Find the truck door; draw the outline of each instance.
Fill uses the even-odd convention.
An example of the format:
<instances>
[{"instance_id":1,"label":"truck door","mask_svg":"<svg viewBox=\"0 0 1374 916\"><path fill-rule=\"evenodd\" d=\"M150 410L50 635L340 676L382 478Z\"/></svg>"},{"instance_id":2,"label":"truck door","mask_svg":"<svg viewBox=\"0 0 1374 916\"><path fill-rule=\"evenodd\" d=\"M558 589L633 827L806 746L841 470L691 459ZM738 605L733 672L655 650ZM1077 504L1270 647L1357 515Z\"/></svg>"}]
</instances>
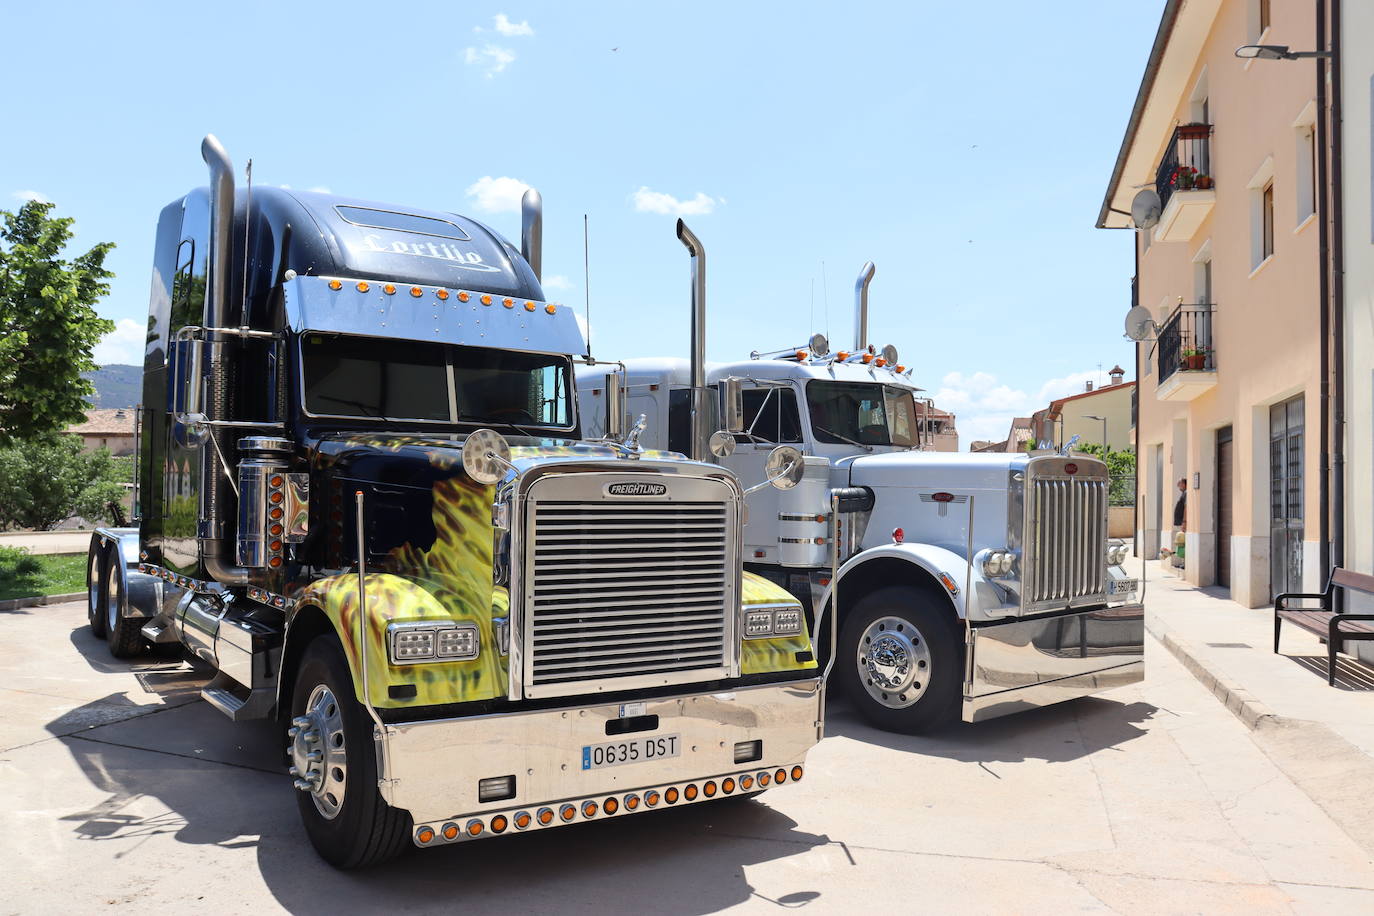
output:
<instances>
[{"instance_id":1,"label":"truck door","mask_svg":"<svg viewBox=\"0 0 1374 916\"><path fill-rule=\"evenodd\" d=\"M771 387L767 388L746 388L743 392L744 426L749 435L738 435L736 453L720 462L738 475L745 488L760 483L765 479L764 467L768 453L778 444L804 445L796 395L792 387ZM749 495L749 520L744 529L745 561L776 563L778 559L777 533L780 492L771 486ZM756 555L761 550L764 556Z\"/></svg>"}]
</instances>

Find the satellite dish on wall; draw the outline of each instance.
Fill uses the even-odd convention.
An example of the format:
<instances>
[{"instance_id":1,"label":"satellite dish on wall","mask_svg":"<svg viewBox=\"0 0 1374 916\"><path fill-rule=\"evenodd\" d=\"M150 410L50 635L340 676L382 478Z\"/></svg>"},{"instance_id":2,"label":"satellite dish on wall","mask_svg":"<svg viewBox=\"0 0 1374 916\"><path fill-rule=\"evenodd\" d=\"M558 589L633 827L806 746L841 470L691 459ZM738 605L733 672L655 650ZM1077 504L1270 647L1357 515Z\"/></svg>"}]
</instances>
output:
<instances>
[{"instance_id":1,"label":"satellite dish on wall","mask_svg":"<svg viewBox=\"0 0 1374 916\"><path fill-rule=\"evenodd\" d=\"M1162 210L1162 205L1159 195L1152 188L1147 188L1138 192L1134 198L1131 207L1132 220L1135 227L1142 230L1151 228L1158 223Z\"/></svg>"},{"instance_id":2,"label":"satellite dish on wall","mask_svg":"<svg viewBox=\"0 0 1374 916\"><path fill-rule=\"evenodd\" d=\"M1125 320L1125 336L1138 342L1154 339L1158 330L1152 318L1148 309L1143 306L1136 306L1128 311Z\"/></svg>"}]
</instances>

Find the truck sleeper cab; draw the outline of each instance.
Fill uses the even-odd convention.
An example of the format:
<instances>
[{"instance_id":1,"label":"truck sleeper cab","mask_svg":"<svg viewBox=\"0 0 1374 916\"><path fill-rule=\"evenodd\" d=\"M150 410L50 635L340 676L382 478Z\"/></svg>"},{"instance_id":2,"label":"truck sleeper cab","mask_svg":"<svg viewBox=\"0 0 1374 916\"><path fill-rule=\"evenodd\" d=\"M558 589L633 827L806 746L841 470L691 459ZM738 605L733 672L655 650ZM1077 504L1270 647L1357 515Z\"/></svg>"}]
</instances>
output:
<instances>
[{"instance_id":1,"label":"truck sleeper cab","mask_svg":"<svg viewBox=\"0 0 1374 916\"><path fill-rule=\"evenodd\" d=\"M96 531L89 560L89 624L119 658L135 655L148 643L175 643L215 669L202 697L235 721L273 716L284 726L284 753L307 834L324 859L344 869L376 863L411 845L430 846L748 794L802 778L805 753L819 739L824 687L798 601L740 567L743 489L728 469L628 443L581 439L571 360L586 348L570 309L545 300L538 284L538 195L528 193L522 250L463 216L274 189L236 193L224 150L206 138L212 185L166 207L158 226L144 382L137 527ZM760 609L786 620L765 640L745 640L743 615Z\"/></svg>"},{"instance_id":2,"label":"truck sleeper cab","mask_svg":"<svg viewBox=\"0 0 1374 916\"><path fill-rule=\"evenodd\" d=\"M969 723L1107 690L1142 679L1144 632L1140 585L1121 569L1127 547L1108 538L1106 523L1110 483L1104 462L1090 455L1047 453L994 455L934 453L920 450L922 413L907 369L897 363L896 349L862 346L832 354L823 335L808 344L736 363L709 364L704 376L722 416L738 415L734 449L715 458L745 480L755 479L772 449L786 443L804 452L805 474L795 489L752 492L744 538L746 568L791 591L821 620L835 590L841 631L835 660L838 682L869 722L886 729L918 734L960 717ZM687 367L683 359L626 359L623 375L578 367L581 414L593 435L604 420L609 387L621 384L629 414L649 416L649 443L670 449L685 428ZM863 274L855 324L865 341L866 281Z\"/></svg>"}]
</instances>

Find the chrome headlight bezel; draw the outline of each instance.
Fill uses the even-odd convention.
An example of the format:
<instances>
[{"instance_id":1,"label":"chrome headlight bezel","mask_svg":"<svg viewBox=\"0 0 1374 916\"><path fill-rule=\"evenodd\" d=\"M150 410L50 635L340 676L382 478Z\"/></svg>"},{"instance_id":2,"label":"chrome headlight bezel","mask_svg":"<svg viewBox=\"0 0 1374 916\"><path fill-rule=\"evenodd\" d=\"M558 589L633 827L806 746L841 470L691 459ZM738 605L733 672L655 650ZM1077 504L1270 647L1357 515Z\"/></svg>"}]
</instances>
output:
<instances>
[{"instance_id":1,"label":"chrome headlight bezel","mask_svg":"<svg viewBox=\"0 0 1374 916\"><path fill-rule=\"evenodd\" d=\"M802 606L798 603L744 605L741 610L740 632L743 639L761 639L782 638L800 635L804 628Z\"/></svg>"},{"instance_id":2,"label":"chrome headlight bezel","mask_svg":"<svg viewBox=\"0 0 1374 916\"><path fill-rule=\"evenodd\" d=\"M1016 562L1016 554L1014 550L1004 549L991 549L983 551L976 560L985 578L990 579L1015 578Z\"/></svg>"},{"instance_id":3,"label":"chrome headlight bezel","mask_svg":"<svg viewBox=\"0 0 1374 916\"><path fill-rule=\"evenodd\" d=\"M387 628L387 653L389 663L394 666L404 666L418 664L464 662L476 660L480 655L480 633L476 624L465 622L430 621L391 622ZM422 644L428 638L428 651L402 658L397 657L398 642ZM445 654L440 653L446 639L452 644L457 643L458 650L451 649Z\"/></svg>"},{"instance_id":4,"label":"chrome headlight bezel","mask_svg":"<svg viewBox=\"0 0 1374 916\"><path fill-rule=\"evenodd\" d=\"M1129 554L1129 547L1125 542L1119 541L1109 542L1106 553L1107 566L1121 566Z\"/></svg>"}]
</instances>

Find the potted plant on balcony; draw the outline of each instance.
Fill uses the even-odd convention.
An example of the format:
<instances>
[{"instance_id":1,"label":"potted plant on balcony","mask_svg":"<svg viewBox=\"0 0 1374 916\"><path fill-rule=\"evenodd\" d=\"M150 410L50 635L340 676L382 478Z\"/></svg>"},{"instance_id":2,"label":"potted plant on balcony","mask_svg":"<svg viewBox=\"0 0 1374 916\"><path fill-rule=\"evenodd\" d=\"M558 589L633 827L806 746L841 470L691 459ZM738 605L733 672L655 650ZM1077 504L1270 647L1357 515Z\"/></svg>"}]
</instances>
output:
<instances>
[{"instance_id":1,"label":"potted plant on balcony","mask_svg":"<svg viewBox=\"0 0 1374 916\"><path fill-rule=\"evenodd\" d=\"M1212 177L1204 173L1199 173L1194 178L1194 188L1204 190L1212 188L1214 183Z\"/></svg>"},{"instance_id":2,"label":"potted plant on balcony","mask_svg":"<svg viewBox=\"0 0 1374 916\"><path fill-rule=\"evenodd\" d=\"M1203 347L1187 348L1182 351L1182 358L1183 368L1187 370L1201 370L1205 369L1209 351L1209 348Z\"/></svg>"},{"instance_id":3,"label":"potted plant on balcony","mask_svg":"<svg viewBox=\"0 0 1374 916\"><path fill-rule=\"evenodd\" d=\"M1191 166L1183 165L1178 165L1173 171L1170 180L1170 185L1178 190L1190 190L1194 188L1195 179L1197 174L1197 169Z\"/></svg>"}]
</instances>

